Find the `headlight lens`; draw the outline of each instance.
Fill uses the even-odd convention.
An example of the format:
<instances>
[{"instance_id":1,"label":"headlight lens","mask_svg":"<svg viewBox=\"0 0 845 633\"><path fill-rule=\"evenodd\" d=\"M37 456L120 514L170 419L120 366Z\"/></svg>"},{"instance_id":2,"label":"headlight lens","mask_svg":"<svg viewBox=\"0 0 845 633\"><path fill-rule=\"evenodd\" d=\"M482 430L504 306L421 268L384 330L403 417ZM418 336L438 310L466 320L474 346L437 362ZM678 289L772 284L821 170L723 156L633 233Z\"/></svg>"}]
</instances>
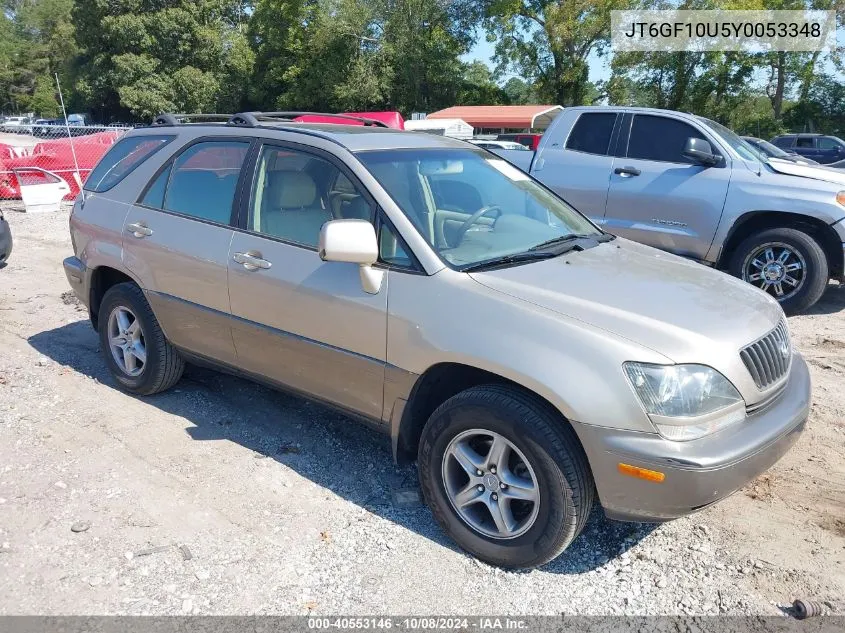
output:
<instances>
[{"instance_id":1,"label":"headlight lens","mask_svg":"<svg viewBox=\"0 0 845 633\"><path fill-rule=\"evenodd\" d=\"M745 403L736 389L727 379L714 369L701 365L659 365L628 362L623 365L624 371L647 413L661 435L671 440L684 441L699 438L741 421L745 418Z\"/></svg>"}]
</instances>

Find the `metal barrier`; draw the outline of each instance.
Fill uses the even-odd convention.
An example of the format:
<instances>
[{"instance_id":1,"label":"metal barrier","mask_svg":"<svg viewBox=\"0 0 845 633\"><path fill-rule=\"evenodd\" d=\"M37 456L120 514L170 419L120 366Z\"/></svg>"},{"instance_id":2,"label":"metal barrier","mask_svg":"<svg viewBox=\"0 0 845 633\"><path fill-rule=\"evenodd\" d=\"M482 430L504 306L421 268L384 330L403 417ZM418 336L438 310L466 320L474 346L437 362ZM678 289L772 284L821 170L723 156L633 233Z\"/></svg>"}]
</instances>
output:
<instances>
[{"instance_id":1,"label":"metal barrier","mask_svg":"<svg viewBox=\"0 0 845 633\"><path fill-rule=\"evenodd\" d=\"M27 179L38 178L38 173L49 172L68 184L68 192L63 199L72 201L79 192L80 183L84 183L96 163L129 128L124 126L70 126L51 124L40 124L18 125L10 123L0 123L0 201L21 200L19 180L17 174L32 168Z\"/></svg>"}]
</instances>

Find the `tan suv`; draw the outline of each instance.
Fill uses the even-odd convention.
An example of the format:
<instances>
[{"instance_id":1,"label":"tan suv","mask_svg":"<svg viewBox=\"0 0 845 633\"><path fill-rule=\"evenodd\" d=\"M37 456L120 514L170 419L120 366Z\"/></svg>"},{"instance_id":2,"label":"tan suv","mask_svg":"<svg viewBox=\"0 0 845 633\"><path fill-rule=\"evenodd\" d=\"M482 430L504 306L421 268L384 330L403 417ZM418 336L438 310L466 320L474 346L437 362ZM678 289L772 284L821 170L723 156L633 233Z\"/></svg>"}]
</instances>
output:
<instances>
[{"instance_id":1,"label":"tan suv","mask_svg":"<svg viewBox=\"0 0 845 633\"><path fill-rule=\"evenodd\" d=\"M555 558L580 533L595 501L616 520L661 521L688 514L727 496L778 460L803 431L810 403L810 380L805 362L792 350L783 311L768 295L730 276L603 232L534 179L489 152L457 140L382 128L363 119L345 125L295 123L292 114L244 113L224 122L187 123L171 114L122 138L94 169L74 207L70 223L75 255L64 261L67 276L99 332L105 360L119 385L132 393L153 394L177 383L186 361L201 361L332 405L390 434L396 460L417 459L423 493L440 525L465 549L488 562L509 567L531 567Z\"/></svg>"}]
</instances>

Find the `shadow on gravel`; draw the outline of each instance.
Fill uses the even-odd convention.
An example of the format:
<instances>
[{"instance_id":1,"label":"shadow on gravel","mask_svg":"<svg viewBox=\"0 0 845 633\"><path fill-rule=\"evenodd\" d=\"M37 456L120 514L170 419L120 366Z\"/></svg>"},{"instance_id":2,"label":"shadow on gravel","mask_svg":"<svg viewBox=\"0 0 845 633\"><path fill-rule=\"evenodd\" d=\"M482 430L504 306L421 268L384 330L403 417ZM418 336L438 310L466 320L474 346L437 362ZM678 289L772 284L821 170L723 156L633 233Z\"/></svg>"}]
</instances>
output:
<instances>
[{"instance_id":1,"label":"shadow on gravel","mask_svg":"<svg viewBox=\"0 0 845 633\"><path fill-rule=\"evenodd\" d=\"M256 459L274 459L321 486L381 517L396 523L454 551L460 551L437 525L432 515L415 497L418 487L415 466L399 467L393 464L389 438L335 411L293 395L271 389L237 377L189 365L182 380L170 391L138 399L167 413L184 418L191 424L185 431L196 441L232 441L252 451ZM657 526L607 521L599 509L590 518L584 532L561 557L543 567L544 571L563 574L584 573L602 565L629 549L652 531ZM117 391L123 397L136 398L118 389L99 353L99 339L86 319L34 335L27 341L39 353Z\"/></svg>"},{"instance_id":2,"label":"shadow on gravel","mask_svg":"<svg viewBox=\"0 0 845 633\"><path fill-rule=\"evenodd\" d=\"M806 315L817 315L832 314L841 312L845 312L845 284L841 284L830 283L819 301L813 306L803 313Z\"/></svg>"}]
</instances>

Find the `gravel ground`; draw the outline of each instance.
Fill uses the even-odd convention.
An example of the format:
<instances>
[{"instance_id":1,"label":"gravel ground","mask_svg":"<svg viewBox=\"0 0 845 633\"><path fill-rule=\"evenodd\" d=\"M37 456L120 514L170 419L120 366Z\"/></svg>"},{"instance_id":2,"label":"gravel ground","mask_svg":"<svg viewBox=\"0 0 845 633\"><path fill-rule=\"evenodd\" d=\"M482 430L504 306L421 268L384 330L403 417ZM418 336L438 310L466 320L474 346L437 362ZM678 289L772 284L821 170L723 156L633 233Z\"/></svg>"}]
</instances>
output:
<instances>
[{"instance_id":1,"label":"gravel ground","mask_svg":"<svg viewBox=\"0 0 845 633\"><path fill-rule=\"evenodd\" d=\"M834 284L811 314L789 319L796 345L810 361L815 387L809 430L780 464L734 496L696 515L659 526L607 522L597 511L584 533L562 557L540 569L519 574L488 567L461 552L438 530L428 510L415 502L416 470L393 466L387 440L337 414L294 397L207 370L191 368L175 390L149 398L136 398L117 391L99 355L97 338L69 291L60 260L71 253L66 212L46 216L7 212L16 242L9 265L0 272L0 614L591 614L782 614L796 596L837 602L845 596L845 292Z\"/></svg>"}]
</instances>

